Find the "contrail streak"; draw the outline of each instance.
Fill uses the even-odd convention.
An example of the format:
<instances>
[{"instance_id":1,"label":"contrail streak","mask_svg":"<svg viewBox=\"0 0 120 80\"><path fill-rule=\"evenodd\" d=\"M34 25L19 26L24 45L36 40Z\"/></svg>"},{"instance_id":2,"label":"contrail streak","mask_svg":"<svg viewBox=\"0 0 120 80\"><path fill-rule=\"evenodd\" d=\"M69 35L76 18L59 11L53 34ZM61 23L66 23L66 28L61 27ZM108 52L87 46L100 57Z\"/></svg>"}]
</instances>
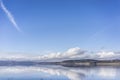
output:
<instances>
[{"instance_id":1,"label":"contrail streak","mask_svg":"<svg viewBox=\"0 0 120 80\"><path fill-rule=\"evenodd\" d=\"M19 32L21 32L21 31L16 22L13 16L10 12L5 6L2 1L3 0L0 0L0 4L1 8L5 13L10 21Z\"/></svg>"}]
</instances>

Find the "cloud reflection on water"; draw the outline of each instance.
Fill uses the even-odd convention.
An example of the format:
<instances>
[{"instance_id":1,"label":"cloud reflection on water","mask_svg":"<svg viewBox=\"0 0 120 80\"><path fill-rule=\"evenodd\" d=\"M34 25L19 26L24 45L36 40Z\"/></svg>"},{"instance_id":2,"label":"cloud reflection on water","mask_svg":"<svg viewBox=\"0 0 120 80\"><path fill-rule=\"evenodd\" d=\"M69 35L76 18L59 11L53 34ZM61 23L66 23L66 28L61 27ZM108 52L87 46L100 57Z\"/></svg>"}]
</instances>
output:
<instances>
[{"instance_id":1,"label":"cloud reflection on water","mask_svg":"<svg viewBox=\"0 0 120 80\"><path fill-rule=\"evenodd\" d=\"M38 73L39 76L41 76L41 73L45 73L50 74L46 76L57 76L59 79L59 76L63 76L66 77L66 80L68 79L73 80L84 80L87 76L91 75L104 78L110 78L108 79L112 78L112 79L116 77L117 73L117 72L116 68L103 68L105 67L99 68L71 68L56 66L58 67L52 66L45 66L47 67L43 66L35 67L34 66L28 67L21 67L19 66L15 67L0 67L0 75L4 75L5 74L6 76L10 74L14 74L16 75L23 74L23 77L25 73L29 74L34 73Z\"/></svg>"}]
</instances>

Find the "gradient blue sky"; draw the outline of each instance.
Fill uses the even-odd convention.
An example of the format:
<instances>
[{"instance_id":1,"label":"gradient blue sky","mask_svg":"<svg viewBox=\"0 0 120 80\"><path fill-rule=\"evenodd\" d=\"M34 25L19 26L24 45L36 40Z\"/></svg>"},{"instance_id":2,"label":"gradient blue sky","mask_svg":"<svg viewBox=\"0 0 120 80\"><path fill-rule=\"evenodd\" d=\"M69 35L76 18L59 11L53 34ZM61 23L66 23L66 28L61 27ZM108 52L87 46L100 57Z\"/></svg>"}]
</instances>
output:
<instances>
[{"instance_id":1,"label":"gradient blue sky","mask_svg":"<svg viewBox=\"0 0 120 80\"><path fill-rule=\"evenodd\" d=\"M113 50L117 51L120 50L120 0L3 0L4 4L13 15L18 25L21 29L22 33L17 31L8 19L4 12L0 8L0 51L3 52L20 52L33 53L37 53L42 52L40 53L55 51L63 51L69 48L74 47L79 47L83 49L90 50L99 50L103 48L107 50Z\"/></svg>"}]
</instances>

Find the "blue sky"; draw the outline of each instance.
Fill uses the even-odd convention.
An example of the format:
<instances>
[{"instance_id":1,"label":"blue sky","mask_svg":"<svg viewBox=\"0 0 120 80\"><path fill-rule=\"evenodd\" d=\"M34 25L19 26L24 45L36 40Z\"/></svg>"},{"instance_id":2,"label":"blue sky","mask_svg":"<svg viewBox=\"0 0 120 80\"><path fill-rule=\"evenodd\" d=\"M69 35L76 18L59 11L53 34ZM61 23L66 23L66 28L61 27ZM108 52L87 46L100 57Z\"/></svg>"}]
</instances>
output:
<instances>
[{"instance_id":1,"label":"blue sky","mask_svg":"<svg viewBox=\"0 0 120 80\"><path fill-rule=\"evenodd\" d=\"M120 48L119 43L120 39L119 34L120 36L120 1L118 0L3 0L4 4L14 17L16 22L20 28L22 32L19 32L9 20L2 9L0 9L0 51L3 52L16 52L37 53L42 53L56 51L63 51L69 48L74 47L79 47L83 49L90 50L99 50L103 48L107 50L111 50L118 51Z\"/></svg>"}]
</instances>

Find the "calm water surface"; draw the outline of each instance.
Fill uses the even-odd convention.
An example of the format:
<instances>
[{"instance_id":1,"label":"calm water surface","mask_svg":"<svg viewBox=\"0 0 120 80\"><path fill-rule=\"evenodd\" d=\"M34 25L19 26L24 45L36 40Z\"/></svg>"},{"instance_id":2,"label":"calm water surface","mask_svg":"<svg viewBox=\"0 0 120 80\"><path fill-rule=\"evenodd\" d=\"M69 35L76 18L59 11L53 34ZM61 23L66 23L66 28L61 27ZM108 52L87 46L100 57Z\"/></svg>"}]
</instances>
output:
<instances>
[{"instance_id":1,"label":"calm water surface","mask_svg":"<svg viewBox=\"0 0 120 80\"><path fill-rule=\"evenodd\" d=\"M0 80L120 80L120 68L112 67L92 67L87 68L83 67L75 68L66 67L54 66L40 66L22 67L18 66L14 67L9 67L5 66L7 67L0 67Z\"/></svg>"}]
</instances>

